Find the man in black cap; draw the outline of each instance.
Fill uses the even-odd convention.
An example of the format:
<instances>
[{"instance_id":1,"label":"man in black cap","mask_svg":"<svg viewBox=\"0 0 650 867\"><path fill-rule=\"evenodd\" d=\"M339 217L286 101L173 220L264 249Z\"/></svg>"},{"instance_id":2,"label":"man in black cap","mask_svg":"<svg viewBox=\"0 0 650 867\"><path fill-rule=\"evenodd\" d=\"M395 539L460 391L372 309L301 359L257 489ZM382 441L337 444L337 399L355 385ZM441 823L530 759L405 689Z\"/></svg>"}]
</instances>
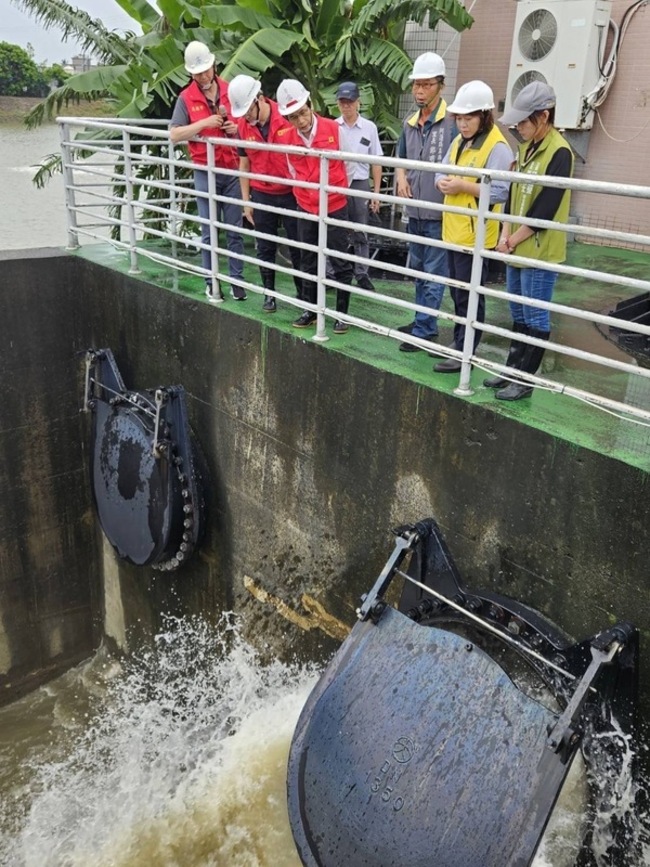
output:
<instances>
[{"instance_id":1,"label":"man in black cap","mask_svg":"<svg viewBox=\"0 0 650 867\"><path fill-rule=\"evenodd\" d=\"M363 155L383 156L376 125L371 121L361 116L359 112L360 100L360 92L356 83L347 81L339 85L336 96L341 117L337 119L340 130L340 145L342 150ZM372 174L372 188L375 195L380 192L382 173L381 165L350 161L347 165L349 188L368 192L370 175ZM350 196L348 200L349 219L364 226L368 224L369 210L376 214L379 210L379 200ZM368 232L361 230L352 233L352 242L354 254L367 260L369 256ZM376 290L368 276L368 264L354 263L355 276L358 286L368 291Z\"/></svg>"}]
</instances>

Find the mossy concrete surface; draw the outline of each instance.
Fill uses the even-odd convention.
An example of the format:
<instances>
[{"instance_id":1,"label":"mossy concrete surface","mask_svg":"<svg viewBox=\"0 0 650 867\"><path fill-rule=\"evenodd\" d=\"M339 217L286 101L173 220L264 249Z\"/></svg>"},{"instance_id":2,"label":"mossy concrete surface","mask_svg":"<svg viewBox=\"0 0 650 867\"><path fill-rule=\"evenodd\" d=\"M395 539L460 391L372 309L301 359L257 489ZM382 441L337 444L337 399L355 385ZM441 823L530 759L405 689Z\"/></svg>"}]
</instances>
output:
<instances>
[{"instance_id":1,"label":"mossy concrete surface","mask_svg":"<svg viewBox=\"0 0 650 867\"><path fill-rule=\"evenodd\" d=\"M7 647L1 675L10 688L29 657L35 670L67 661L46 643L29 654L20 649L34 629L74 634L66 619L68 586L75 588L88 624L84 639L88 652L99 634L90 627L106 606L106 574L117 576L109 598L123 612L123 633L130 646L160 628L163 614L198 614L215 620L224 609L242 615L249 635L271 653L312 658L328 653L336 642L316 628L305 632L245 588L244 578L301 614L307 596L338 621L352 625L360 594L369 588L391 548L390 527L432 515L438 520L467 583L509 594L543 611L578 639L625 618L642 628L644 653L649 647L647 468L615 451L609 438L598 448L557 427L528 419L559 395L535 395L527 407L498 408L490 394L458 399L448 378L438 385L425 352L403 358L391 340L355 330L321 345L289 327L295 311L286 304L273 316L262 315L260 298L210 305L193 277L163 289L152 280L129 277L123 253L95 256L87 251L78 256L42 253L38 259L5 256L2 266L3 340L0 349L1 368L12 393L2 424L2 496L0 532L0 647ZM207 535L200 552L176 575L129 567L107 554L93 512L88 473L89 418L80 414L84 349L111 347L128 388L183 384L192 425L206 458L209 472ZM42 535L47 515L49 538Z\"/></svg>"}]
</instances>

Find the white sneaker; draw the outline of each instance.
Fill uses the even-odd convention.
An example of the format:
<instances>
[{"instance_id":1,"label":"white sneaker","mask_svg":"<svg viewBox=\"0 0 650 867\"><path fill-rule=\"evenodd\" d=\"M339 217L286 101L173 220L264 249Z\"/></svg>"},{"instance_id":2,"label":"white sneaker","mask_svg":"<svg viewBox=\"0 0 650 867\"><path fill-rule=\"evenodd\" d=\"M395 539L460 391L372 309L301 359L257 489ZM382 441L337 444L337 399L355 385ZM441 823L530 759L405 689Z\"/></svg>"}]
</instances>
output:
<instances>
[{"instance_id":1,"label":"white sneaker","mask_svg":"<svg viewBox=\"0 0 650 867\"><path fill-rule=\"evenodd\" d=\"M216 283L216 289L214 295L212 288L212 283L206 283L206 295L211 302L216 303L220 303L224 301L224 297L219 282Z\"/></svg>"}]
</instances>

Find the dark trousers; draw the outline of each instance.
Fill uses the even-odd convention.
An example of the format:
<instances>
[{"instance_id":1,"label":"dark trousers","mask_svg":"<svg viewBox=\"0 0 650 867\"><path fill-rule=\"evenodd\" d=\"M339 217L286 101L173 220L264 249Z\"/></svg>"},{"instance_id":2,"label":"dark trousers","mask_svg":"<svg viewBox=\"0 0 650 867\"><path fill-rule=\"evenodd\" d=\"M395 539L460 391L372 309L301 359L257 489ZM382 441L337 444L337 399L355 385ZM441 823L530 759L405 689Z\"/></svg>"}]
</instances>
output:
<instances>
[{"instance_id":1,"label":"dark trousers","mask_svg":"<svg viewBox=\"0 0 650 867\"><path fill-rule=\"evenodd\" d=\"M352 263L346 258L349 244L349 233L347 229L329 225L327 233L327 247L338 252L341 256L331 255L330 261L334 276L338 282L351 285L353 281L354 271ZM318 247L318 223L310 220L300 219L298 223L299 241ZM301 269L307 274L317 276L317 251L302 249L301 254ZM303 280L303 300L315 304L317 300L317 286L315 281L309 280ZM344 290L337 290L336 303L337 312L348 313L350 293ZM329 214L332 219L343 220L348 220L348 211L347 206Z\"/></svg>"},{"instance_id":2,"label":"dark trousers","mask_svg":"<svg viewBox=\"0 0 650 867\"><path fill-rule=\"evenodd\" d=\"M455 251L447 251L449 276L450 278L469 283L470 279L473 259L472 255ZM454 304L455 315L466 318L467 314L469 298L469 291L451 286L450 291ZM454 323L454 345L456 349L462 350L465 336L465 324ZM483 323L485 319L485 296L481 294L479 298L477 317L477 321ZM488 261L482 259L481 283L485 284L487 279ZM478 329L474 331L474 351L480 342L481 333Z\"/></svg>"},{"instance_id":3,"label":"dark trousers","mask_svg":"<svg viewBox=\"0 0 650 867\"><path fill-rule=\"evenodd\" d=\"M217 170L215 174L215 182L216 194L226 197L226 201L217 201L217 217L221 222L231 225L236 228L242 228L242 209L240 205L227 200L241 198L239 178L220 174ZM208 222L202 222L201 227L202 242L208 249L201 249L202 264L207 272L212 272L212 256L210 248L210 227ZM240 232L226 229L226 245L229 252L244 254L244 243L243 236ZM208 171L197 169L194 172L194 181L196 190L205 193L209 192ZM243 260L228 256L228 269L230 277L237 279L242 279L244 265ZM210 216L209 203L207 198L200 196L197 200L197 211L204 221L208 221Z\"/></svg>"},{"instance_id":4,"label":"dark trousers","mask_svg":"<svg viewBox=\"0 0 650 867\"><path fill-rule=\"evenodd\" d=\"M282 215L260 209L254 209L255 229L261 233L277 236L282 225L288 239L294 241L298 240L298 216ZM251 199L254 204L261 204L285 209L289 211L297 211L297 206L295 198L292 192L280 194L272 194L251 188ZM275 262L278 242L259 237L256 242L258 258L264 262ZM275 282L275 272L271 269L260 267L260 271L264 287L273 289ZM300 250L296 247L289 245L289 250L293 269L300 270L301 260ZM299 295L300 287L300 278L294 277L294 281Z\"/></svg>"}]
</instances>

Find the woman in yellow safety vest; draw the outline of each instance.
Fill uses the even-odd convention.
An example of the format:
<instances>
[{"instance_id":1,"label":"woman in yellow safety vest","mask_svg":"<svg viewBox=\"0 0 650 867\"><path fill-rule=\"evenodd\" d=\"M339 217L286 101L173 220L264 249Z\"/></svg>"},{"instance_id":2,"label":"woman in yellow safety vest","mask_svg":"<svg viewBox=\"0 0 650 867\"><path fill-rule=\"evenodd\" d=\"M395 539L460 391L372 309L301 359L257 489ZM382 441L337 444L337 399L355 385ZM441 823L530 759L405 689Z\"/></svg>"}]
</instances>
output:
<instances>
[{"instance_id":1,"label":"woman in yellow safety vest","mask_svg":"<svg viewBox=\"0 0 650 867\"><path fill-rule=\"evenodd\" d=\"M515 124L521 143L518 147L515 170L530 175L569 178L573 172L573 154L569 145L554 126L556 95L546 82L535 81L522 89L499 122L509 126ZM509 215L568 224L571 192L560 183L548 186L525 180L512 183L505 211ZM564 262L566 256L566 230L550 228L537 228L523 224L506 222L496 251L539 261L547 265ZM546 267L522 266L515 261L505 268L508 294L550 302L558 273ZM549 310L510 301L514 331L544 341L549 339L551 327ZM506 365L533 375L538 371L544 354L544 347L512 340ZM496 397L503 400L517 400L532 394L532 387L525 381L511 381L498 376L484 380L484 385L497 389Z\"/></svg>"},{"instance_id":2,"label":"woman in yellow safety vest","mask_svg":"<svg viewBox=\"0 0 650 867\"><path fill-rule=\"evenodd\" d=\"M454 139L443 161L452 166L508 170L512 168L513 154L503 135L495 125L493 116L494 98L491 88L483 82L477 80L463 84L447 111L454 115L459 134ZM465 175L455 175L451 172L436 176L436 186L445 195L443 204L477 211L480 189L479 178ZM471 248L475 245L477 220L473 215L445 212L443 213L442 232L443 242ZM470 283L473 258L472 253L450 248L447 252L450 279ZM491 186L490 209L497 213L507 198L509 183L495 180ZM452 286L450 290L454 303L455 315L466 319L469 297L468 289ZM489 220L486 225L485 249L494 249L497 243L499 227L498 220ZM434 371L445 373L459 371L461 364L457 358L450 358L434 364ZM465 323L455 323L452 348L462 351L465 336ZM485 296L480 294L476 321L485 322ZM486 282L488 262L483 258L481 284ZM474 337L474 351L479 343L481 332L477 330Z\"/></svg>"}]
</instances>

